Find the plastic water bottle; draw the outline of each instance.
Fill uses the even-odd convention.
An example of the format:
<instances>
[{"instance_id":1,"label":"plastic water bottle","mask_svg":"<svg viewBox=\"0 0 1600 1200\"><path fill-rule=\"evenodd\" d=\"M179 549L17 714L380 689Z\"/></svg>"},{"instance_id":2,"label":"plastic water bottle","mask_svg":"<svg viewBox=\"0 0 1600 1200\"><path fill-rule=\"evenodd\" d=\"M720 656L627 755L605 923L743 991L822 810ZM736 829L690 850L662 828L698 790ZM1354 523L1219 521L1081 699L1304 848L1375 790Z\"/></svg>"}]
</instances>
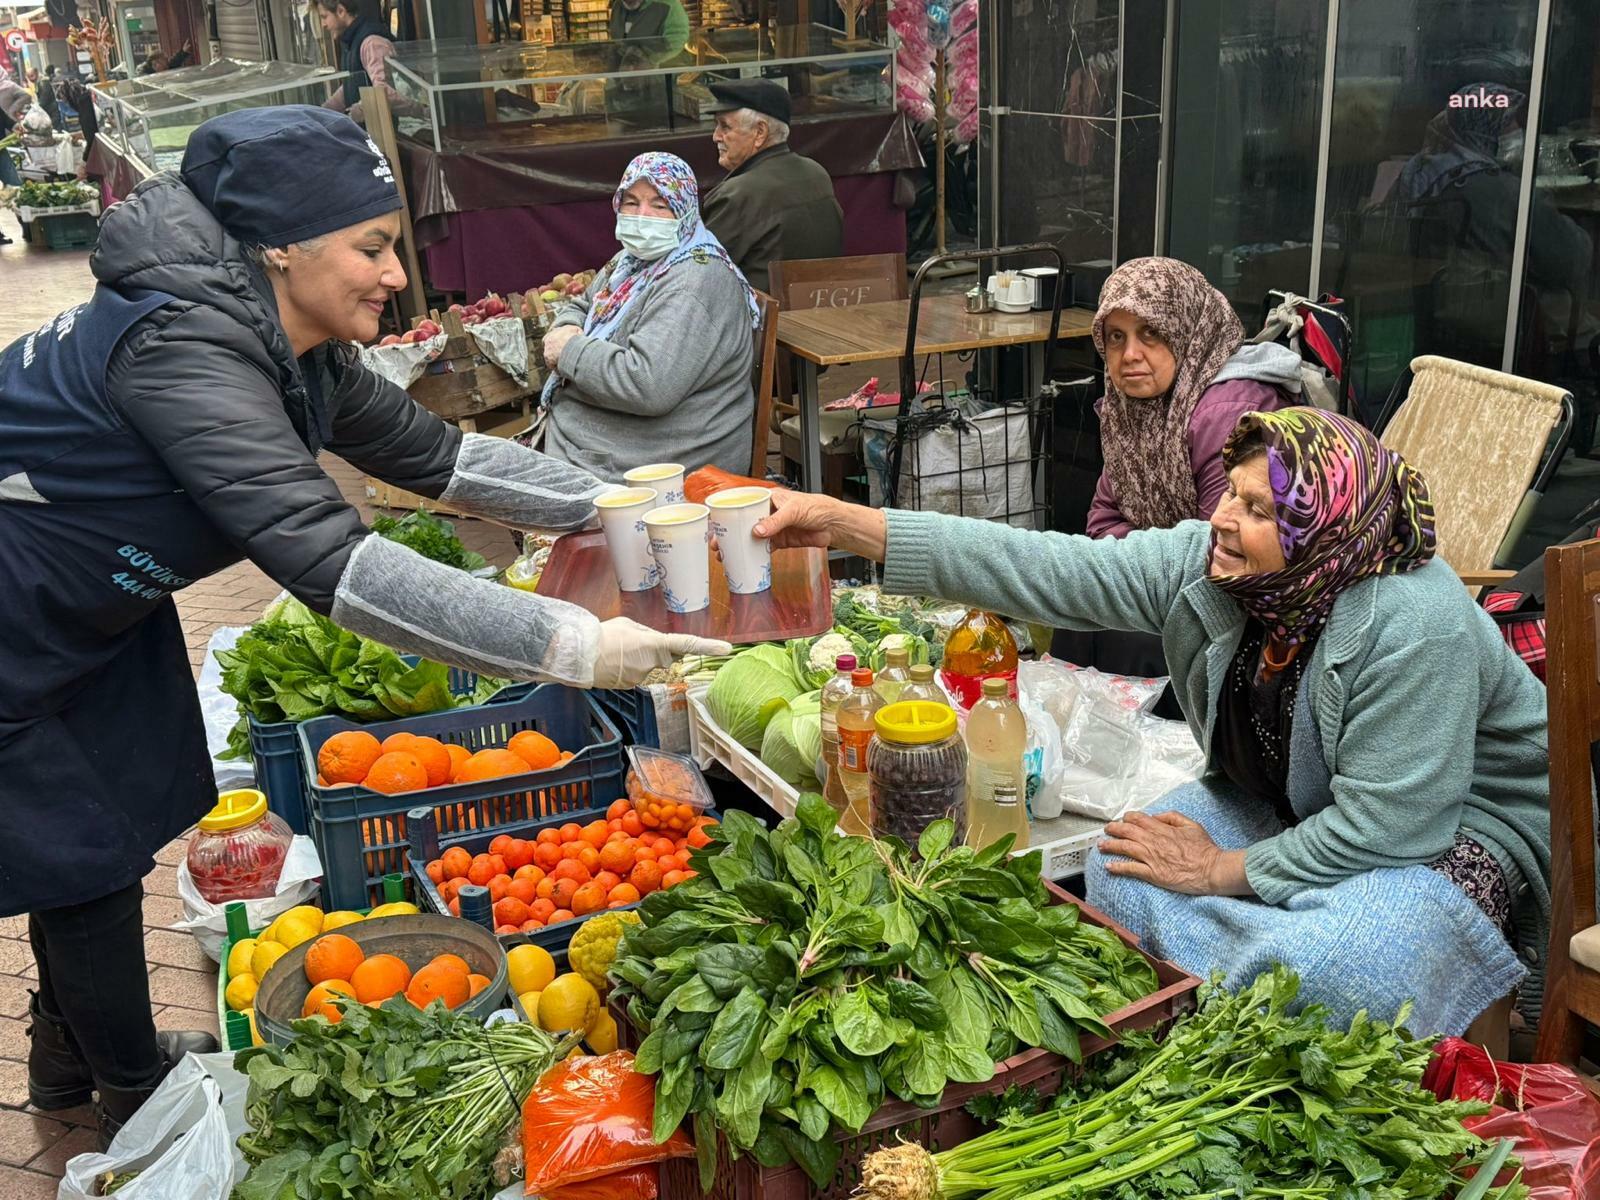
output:
<instances>
[{"instance_id":1,"label":"plastic water bottle","mask_svg":"<svg viewBox=\"0 0 1600 1200\"><path fill-rule=\"evenodd\" d=\"M837 764L839 744L837 718L839 707L852 691L851 676L858 663L854 655L839 655L836 660L836 672L821 689L820 698L821 759L816 773L826 795L827 783Z\"/></svg>"}]
</instances>

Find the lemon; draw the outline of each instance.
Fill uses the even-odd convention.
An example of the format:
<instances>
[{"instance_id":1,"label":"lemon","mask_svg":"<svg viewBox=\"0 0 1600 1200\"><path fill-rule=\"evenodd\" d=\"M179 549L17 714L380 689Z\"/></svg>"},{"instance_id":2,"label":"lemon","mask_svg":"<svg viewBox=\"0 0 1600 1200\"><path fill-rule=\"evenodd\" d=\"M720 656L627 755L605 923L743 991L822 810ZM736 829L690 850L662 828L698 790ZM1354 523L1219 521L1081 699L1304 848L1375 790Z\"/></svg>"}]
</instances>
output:
<instances>
[{"instance_id":1,"label":"lemon","mask_svg":"<svg viewBox=\"0 0 1600 1200\"><path fill-rule=\"evenodd\" d=\"M595 1022L600 1012L600 1000L597 990L581 976L574 973L568 973L553 980L540 994L538 1023L545 1030L551 1032L570 1030L587 1031Z\"/></svg>"},{"instance_id":2,"label":"lemon","mask_svg":"<svg viewBox=\"0 0 1600 1200\"><path fill-rule=\"evenodd\" d=\"M376 919L388 917L419 914L420 910L416 905L409 902L391 902L373 908L367 919Z\"/></svg>"},{"instance_id":3,"label":"lemon","mask_svg":"<svg viewBox=\"0 0 1600 1200\"><path fill-rule=\"evenodd\" d=\"M224 994L225 1001L229 1008L236 1011L244 1011L252 1008L258 988L257 978L249 974L242 974L231 979L227 985Z\"/></svg>"},{"instance_id":4,"label":"lemon","mask_svg":"<svg viewBox=\"0 0 1600 1200\"><path fill-rule=\"evenodd\" d=\"M249 974L260 980L265 978L267 973L274 964L288 952L288 948L281 943L263 938L258 940L251 957Z\"/></svg>"},{"instance_id":5,"label":"lemon","mask_svg":"<svg viewBox=\"0 0 1600 1200\"><path fill-rule=\"evenodd\" d=\"M324 917L322 925L322 932L327 933L365 920L361 913L347 910L330 912Z\"/></svg>"},{"instance_id":6,"label":"lemon","mask_svg":"<svg viewBox=\"0 0 1600 1200\"><path fill-rule=\"evenodd\" d=\"M530 991L518 994L518 1000L529 1021L537 1025L541 991Z\"/></svg>"},{"instance_id":7,"label":"lemon","mask_svg":"<svg viewBox=\"0 0 1600 1200\"><path fill-rule=\"evenodd\" d=\"M226 965L226 977L231 978L238 975L251 974L251 959L258 942L256 938L245 938L235 943L229 953Z\"/></svg>"},{"instance_id":8,"label":"lemon","mask_svg":"<svg viewBox=\"0 0 1600 1200\"><path fill-rule=\"evenodd\" d=\"M257 1025L254 1007L243 1010L248 1019L251 1037L252 1046L260 1046L264 1044Z\"/></svg>"},{"instance_id":9,"label":"lemon","mask_svg":"<svg viewBox=\"0 0 1600 1200\"><path fill-rule=\"evenodd\" d=\"M602 1009L587 1032L584 1040L592 1051L598 1055L609 1054L618 1048L618 1029L614 1020L608 1012Z\"/></svg>"},{"instance_id":10,"label":"lemon","mask_svg":"<svg viewBox=\"0 0 1600 1200\"><path fill-rule=\"evenodd\" d=\"M292 949L318 936L322 930L322 914L320 910L307 906L298 906L281 915L276 922L277 928L276 940L288 949Z\"/></svg>"},{"instance_id":11,"label":"lemon","mask_svg":"<svg viewBox=\"0 0 1600 1200\"><path fill-rule=\"evenodd\" d=\"M551 955L543 948L532 944L525 944L513 948L506 953L508 977L512 991L518 994L541 991L549 985L556 975L555 963Z\"/></svg>"}]
</instances>

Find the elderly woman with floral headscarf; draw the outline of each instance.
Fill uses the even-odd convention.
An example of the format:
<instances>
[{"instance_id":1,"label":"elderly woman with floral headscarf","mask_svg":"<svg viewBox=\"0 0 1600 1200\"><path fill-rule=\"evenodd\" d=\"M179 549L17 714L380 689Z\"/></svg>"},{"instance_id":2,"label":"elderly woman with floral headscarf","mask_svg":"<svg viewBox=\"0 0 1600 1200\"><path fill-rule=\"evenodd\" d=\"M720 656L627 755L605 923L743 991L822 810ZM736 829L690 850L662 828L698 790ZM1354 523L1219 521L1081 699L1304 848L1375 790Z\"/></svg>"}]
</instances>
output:
<instances>
[{"instance_id":1,"label":"elderly woman with floral headscarf","mask_svg":"<svg viewBox=\"0 0 1600 1200\"><path fill-rule=\"evenodd\" d=\"M1435 550L1433 513L1422 478L1357 423L1310 407L1244 416L1226 446L1227 492L1210 519L1100 541L937 515L856 508L825 497L776 493L773 516L753 531L777 546L830 544L883 562L886 590L935 596L1070 628L1115 628L1160 634L1188 725L1207 754L1208 773L1144 812L1111 823L1087 870L1088 898L1142 937L1147 948L1203 976L1219 971L1235 986L1277 961L1301 973L1304 997L1325 1002L1344 1019L1363 1008L1384 1019L1414 1000L1413 1030L1456 1034L1520 983L1524 1010L1538 1010L1538 970L1548 933L1550 851L1545 702L1541 688Z\"/></svg>"},{"instance_id":2,"label":"elderly woman with floral headscarf","mask_svg":"<svg viewBox=\"0 0 1600 1200\"><path fill-rule=\"evenodd\" d=\"M620 253L600 270L585 295L561 308L543 345L550 372L542 397L549 410L545 451L614 482L632 467L655 461L681 462L692 469L711 464L736 472L749 467L753 413L751 332L760 318L753 292L718 240L701 224L696 178L684 160L667 153L645 153L629 163L613 200Z\"/></svg>"}]
</instances>

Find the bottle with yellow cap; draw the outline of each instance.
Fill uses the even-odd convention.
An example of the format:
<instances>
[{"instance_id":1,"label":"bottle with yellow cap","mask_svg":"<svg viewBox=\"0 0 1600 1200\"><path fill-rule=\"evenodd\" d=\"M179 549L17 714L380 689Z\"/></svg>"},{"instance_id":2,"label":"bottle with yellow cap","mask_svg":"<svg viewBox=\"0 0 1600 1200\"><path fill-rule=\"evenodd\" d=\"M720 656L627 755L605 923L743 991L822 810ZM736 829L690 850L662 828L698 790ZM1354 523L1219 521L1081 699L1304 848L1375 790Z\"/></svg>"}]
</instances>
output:
<instances>
[{"instance_id":1,"label":"bottle with yellow cap","mask_svg":"<svg viewBox=\"0 0 1600 1200\"><path fill-rule=\"evenodd\" d=\"M1008 833L1015 835L1014 850L1025 851L1031 838L1026 806L1026 774L1023 761L1027 748L1026 721L1017 703L1010 696L1011 681L1003 677L989 677L982 682L981 700L973 706L967 718L966 739L969 756L967 845L981 850Z\"/></svg>"},{"instance_id":2,"label":"bottle with yellow cap","mask_svg":"<svg viewBox=\"0 0 1600 1200\"><path fill-rule=\"evenodd\" d=\"M914 847L923 830L934 821L947 817L956 823L956 841L962 840L966 822L967 753L953 710L945 704L928 701L901 701L884 707L875 714L876 731L868 753L870 784L870 825L873 836L895 835Z\"/></svg>"},{"instance_id":3,"label":"bottle with yellow cap","mask_svg":"<svg viewBox=\"0 0 1600 1200\"><path fill-rule=\"evenodd\" d=\"M273 896L294 835L284 821L269 811L265 794L255 789L243 789L221 793L216 806L202 819L187 851L187 868L200 894L212 904Z\"/></svg>"}]
</instances>

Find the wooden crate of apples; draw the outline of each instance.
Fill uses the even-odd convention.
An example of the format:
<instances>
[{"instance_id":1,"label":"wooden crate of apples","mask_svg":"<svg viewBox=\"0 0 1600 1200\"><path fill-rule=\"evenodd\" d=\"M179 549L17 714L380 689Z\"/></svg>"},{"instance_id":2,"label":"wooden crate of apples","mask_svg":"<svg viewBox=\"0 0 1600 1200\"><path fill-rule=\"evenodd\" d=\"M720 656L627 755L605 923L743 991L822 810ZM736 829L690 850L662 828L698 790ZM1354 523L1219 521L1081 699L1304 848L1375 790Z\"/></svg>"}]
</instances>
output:
<instances>
[{"instance_id":1,"label":"wooden crate of apples","mask_svg":"<svg viewBox=\"0 0 1600 1200\"><path fill-rule=\"evenodd\" d=\"M389 335L379 345L421 343L442 333L447 335L446 347L408 391L414 399L440 417L460 422L491 410L530 400L543 383L542 339L550 320L549 308L536 292L499 294L491 294L470 305L453 304L445 311L432 310L428 317L415 319L412 329L401 335ZM468 332L468 327L507 318L522 320L528 348L527 384L520 381L486 357Z\"/></svg>"}]
</instances>

